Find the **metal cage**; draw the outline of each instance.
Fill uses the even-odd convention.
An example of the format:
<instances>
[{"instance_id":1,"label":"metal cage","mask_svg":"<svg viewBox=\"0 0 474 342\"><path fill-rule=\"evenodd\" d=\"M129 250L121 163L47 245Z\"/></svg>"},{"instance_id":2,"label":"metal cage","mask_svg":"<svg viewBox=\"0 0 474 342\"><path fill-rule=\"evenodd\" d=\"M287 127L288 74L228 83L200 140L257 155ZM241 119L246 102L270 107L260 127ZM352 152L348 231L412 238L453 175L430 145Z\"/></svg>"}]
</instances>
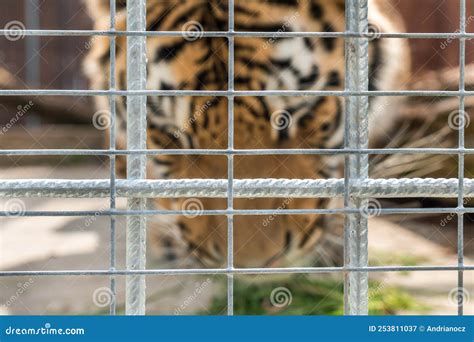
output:
<instances>
[{"instance_id":1,"label":"metal cage","mask_svg":"<svg viewBox=\"0 0 474 342\"><path fill-rule=\"evenodd\" d=\"M462 292L464 271L474 270L474 265L464 265L463 238L463 215L474 211L464 206L464 198L474 196L474 179L464 179L464 159L466 154L474 154L474 149L465 148L464 115L460 116L459 144L457 148L438 148L368 149L368 96L459 96L459 110L464 113L466 96L474 96L474 92L465 90L466 39L474 39L474 34L466 32L466 0L460 0L460 29L458 33L380 33L380 38L454 38L460 41L460 82L458 91L368 91L368 44L370 36L368 21L368 0L346 0L346 32L241 32L234 29L234 0L229 0L228 32L199 32L204 37L227 37L229 53L229 90L206 91L146 90L146 36L182 36L183 32L146 32L146 0L129 1L127 9L127 31L117 31L115 26L116 8L115 0L110 0L110 31L81 30L24 30L23 36L110 36L110 86L108 90L0 90L0 96L25 95L50 96L105 96L109 98L111 111L110 148L101 150L76 150L62 149L40 150L1 150L0 155L7 156L31 155L101 155L110 158L110 179L99 180L0 180L0 197L109 197L110 209L98 212L80 211L25 211L24 216L89 216L100 215L110 217L110 268L102 270L20 271L0 271L0 277L22 276L109 275L113 298L110 308L111 315L116 313L116 275L126 275L126 315L145 315L145 275L227 274L228 315L233 315L233 283L235 274L304 273L325 273L340 272L345 275L345 313L349 315L368 315L368 272L418 271L458 271L459 316L463 314L463 299ZM314 37L327 38L344 37L346 42L346 57L345 89L340 91L236 91L234 87L234 37ZM243 150L234 148L234 98L241 96L326 96L330 95L344 97L346 102L345 140L344 149ZM306 213L345 214L344 267L236 268L233 263L233 219L235 215L297 215ZM449 266L368 266L368 218L362 213L372 211L368 206L369 197L417 197L457 197L458 205L454 208L430 209L381 209L379 214L410 213L455 213L458 218L458 264ZM192 196L227 198L227 210L203 210L201 215L227 215L228 243L227 267L216 269L145 269L146 215L171 215L184 214L183 210L148 210L145 205L145 197L188 197ZM228 98L228 148L224 150L195 149L191 150L146 150L146 96L186 96L219 96ZM298 154L343 155L345 159L345 179L311 180L261 179L234 179L234 155L267 155L271 154ZM368 156L378 154L405 154L441 154L458 155L458 179L368 179ZM146 180L146 156L159 154L222 155L228 158L228 177L224 180ZM344 209L322 209L236 210L233 206L234 197L274 197L278 196L320 197L335 196L344 197ZM117 150L115 143L116 96L126 96L128 103L128 150ZM127 36L128 71L127 90L116 90L115 70L116 36ZM115 225L116 216L127 216L127 268L121 270L116 268ZM127 155L128 180L116 180L115 160L117 155ZM128 210L116 209L116 197L128 197ZM9 216L9 211L0 211L0 216ZM8 35L10 30L0 30L1 35Z\"/></svg>"}]
</instances>

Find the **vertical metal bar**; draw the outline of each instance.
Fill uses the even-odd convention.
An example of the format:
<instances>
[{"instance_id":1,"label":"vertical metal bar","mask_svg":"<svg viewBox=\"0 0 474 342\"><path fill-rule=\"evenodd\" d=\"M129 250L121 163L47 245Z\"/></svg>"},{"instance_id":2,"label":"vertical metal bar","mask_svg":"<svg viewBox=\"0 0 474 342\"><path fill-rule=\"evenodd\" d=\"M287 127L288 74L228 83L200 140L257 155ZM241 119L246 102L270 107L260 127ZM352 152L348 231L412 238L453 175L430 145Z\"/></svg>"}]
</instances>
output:
<instances>
[{"instance_id":1,"label":"vertical metal bar","mask_svg":"<svg viewBox=\"0 0 474 342\"><path fill-rule=\"evenodd\" d=\"M364 208L368 207L368 201L351 196L350 189L353 182L363 179L368 178L368 155L360 155L348 155L345 159L345 189L344 204L346 208L356 208L362 211L357 214L345 214L345 225L344 258L346 267L364 267L368 265L368 217L362 214ZM368 91L368 38L347 38L345 46L346 61L345 84L346 89L352 91ZM354 96L346 98L345 131L345 148L367 149L368 143L368 97L359 97ZM345 272L345 315L368 315L368 272ZM368 33L368 0L346 0L346 31L351 32Z\"/></svg>"},{"instance_id":2,"label":"vertical metal bar","mask_svg":"<svg viewBox=\"0 0 474 342\"><path fill-rule=\"evenodd\" d=\"M146 149L147 128L146 115L146 96L129 96L127 98L127 146L129 150L135 150ZM127 270L143 270L146 266L146 220L144 215L127 216ZM146 36L128 36L127 41L127 90L146 90ZM145 315L145 275L129 275L126 281L126 315ZM127 31L146 31L146 0L127 1ZM146 155L130 155L127 159L127 179L146 179ZM146 198L133 198L128 200L128 210L146 210Z\"/></svg>"},{"instance_id":3,"label":"vertical metal bar","mask_svg":"<svg viewBox=\"0 0 474 342\"><path fill-rule=\"evenodd\" d=\"M40 60L37 52L40 50L40 41L41 37L37 36L26 37L25 43L26 47L26 56L25 60L26 70L26 80L28 85L33 88L38 87L40 83L41 72L40 67ZM35 29L40 29L40 21L39 4L38 0L25 0L25 24L27 28L37 30Z\"/></svg>"},{"instance_id":4,"label":"vertical metal bar","mask_svg":"<svg viewBox=\"0 0 474 342\"><path fill-rule=\"evenodd\" d=\"M228 308L227 312L230 317L234 312L234 301L233 297L234 291L234 276L231 272L234 266L233 229L234 218L232 213L227 216L228 224L228 247L227 245L228 253L227 258L228 262L227 269L228 271L227 276L228 280L227 295ZM234 36L230 34L228 38L228 90L233 92L235 90L234 83L234 65L235 59L234 52ZM234 149L234 95L227 96L228 104L228 150L231 151ZM233 210L233 197L234 161L234 154L227 154L228 162L228 201L227 205L229 210ZM235 28L234 17L234 0L229 0L228 9L229 7L228 29L229 33L233 33Z\"/></svg>"},{"instance_id":5,"label":"vertical metal bar","mask_svg":"<svg viewBox=\"0 0 474 342\"><path fill-rule=\"evenodd\" d=\"M458 208L463 209L464 207L464 196L465 156L463 152L458 153L458 177L459 181L458 192ZM464 265L464 214L460 211L458 214L457 246L458 256L458 266L461 267ZM465 145L465 127L466 123L465 110L465 95L460 95L459 118L459 142L458 140L459 149L464 149ZM466 42L465 38L460 38L460 81L459 88L460 92L465 92L465 74L466 52ZM464 303L464 274L462 269L458 269L458 291L457 295L458 311L458 315L463 315ZM466 33L466 0L460 0L460 33Z\"/></svg>"},{"instance_id":6,"label":"vertical metal bar","mask_svg":"<svg viewBox=\"0 0 474 342\"><path fill-rule=\"evenodd\" d=\"M113 152L116 148L116 100L115 95L109 95L110 115L109 149ZM116 156L112 153L109 157L110 187L110 210L113 211L116 209L116 176L115 172ZM110 90L115 90L116 86L116 36L112 35L110 38L110 70L109 86ZM110 219L110 270L113 271L116 269L116 217L111 214ZM110 287L112 298L110 306L110 315L116 315L116 280L115 276L110 276ZM110 0L110 26L111 32L115 32L116 26L116 0Z\"/></svg>"}]
</instances>

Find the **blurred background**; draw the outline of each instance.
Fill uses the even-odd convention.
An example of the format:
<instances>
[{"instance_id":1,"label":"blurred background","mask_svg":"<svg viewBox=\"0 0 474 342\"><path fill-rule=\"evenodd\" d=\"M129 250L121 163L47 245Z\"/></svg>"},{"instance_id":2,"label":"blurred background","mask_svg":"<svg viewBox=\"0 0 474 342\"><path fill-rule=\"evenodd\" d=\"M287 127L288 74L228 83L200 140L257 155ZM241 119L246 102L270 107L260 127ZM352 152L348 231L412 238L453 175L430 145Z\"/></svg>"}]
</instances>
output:
<instances>
[{"instance_id":1,"label":"blurred background","mask_svg":"<svg viewBox=\"0 0 474 342\"><path fill-rule=\"evenodd\" d=\"M86 218L40 218L10 217L0 219L0 270L108 269L109 237L109 219L104 217ZM99 149L104 147L105 131L94 127L92 120L95 111L91 97L43 97L0 97L0 149L47 149L52 148ZM91 46L92 37L22 37L13 41L1 36L0 41L0 89L90 89L82 70L82 63ZM447 265L456 263L456 217L452 215L426 215L420 218L405 216L374 218L370 222L371 263L375 265L419 265L426 264ZM108 291L108 277L43 277L39 278L0 278L0 312L7 314L100 314L108 311L97 298ZM452 291L456 286L456 272L424 272L409 274L377 274L371 286L372 312L382 314L410 314L414 313L455 314L457 310ZM223 290L220 278L162 277L149 277L149 312L159 314L224 313L226 304L215 296ZM0 0L0 28L22 25L28 29L92 29L92 22L82 1L54 0ZM66 178L75 179L108 178L108 160L100 157L0 156L0 178ZM417 39L410 41L413 63L411 88L438 90L458 87L459 43L455 40ZM409 32L459 32L459 0L387 0L388 4L401 12ZM266 299L256 298L260 309L241 313L300 314L340 313L342 276L338 275L325 284L330 294L311 293L311 298L319 298L313 308L301 312L290 307L282 311L271 307ZM95 210L108 207L108 201L99 199L45 199L21 199L27 210ZM442 107L437 99L413 99L412 112L424 118ZM471 264L474 257L474 219L466 214L465 252L467 257L466 264ZM449 161L444 160L433 175L448 177L457 177L457 157ZM118 220L118 267L124 267L124 221ZM453 206L455 202L426 201L400 201L399 206ZM244 284L236 290L268 297L268 289L255 285ZM474 272L466 272L466 300L474 295ZM474 32L474 1L468 1L467 27L469 32ZM467 41L466 63L474 63L474 41ZM473 130L467 130L467 147L474 147ZM301 286L312 285L321 280L305 278ZM236 307L253 306L251 300L237 303ZM119 296L123 295L123 279L118 278ZM473 179L472 168L467 167L465 176ZM470 68L468 80L474 85L474 75ZM295 304L306 301L295 295ZM467 310L473 314L472 300ZM447 125L446 120L433 126ZM293 294L303 290L295 287ZM469 114L472 101L468 99ZM450 148L457 145L454 139ZM0 207L6 203L0 199Z\"/></svg>"}]
</instances>

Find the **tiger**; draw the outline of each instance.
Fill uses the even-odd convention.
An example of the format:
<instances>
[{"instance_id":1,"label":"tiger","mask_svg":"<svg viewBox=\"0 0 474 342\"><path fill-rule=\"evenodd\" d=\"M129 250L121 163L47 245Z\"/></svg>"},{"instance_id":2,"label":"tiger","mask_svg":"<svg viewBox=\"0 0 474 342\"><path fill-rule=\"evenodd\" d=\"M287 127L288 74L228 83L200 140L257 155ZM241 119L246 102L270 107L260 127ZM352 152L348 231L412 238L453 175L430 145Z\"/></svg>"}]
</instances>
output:
<instances>
[{"instance_id":1,"label":"tiger","mask_svg":"<svg viewBox=\"0 0 474 342\"><path fill-rule=\"evenodd\" d=\"M229 79L229 47L227 37L209 37L199 33L207 31L227 31L229 27L229 4L223 0L147 0L147 31L181 31L181 36L147 36L147 89L162 90L235 90L239 91L294 90L344 90L345 76L345 38L234 36L234 79ZM345 101L341 96L237 96L234 100L234 149L273 149L342 148L344 144ZM318 247L330 231L330 217L317 214L302 215L235 216L233 234L233 266L239 268L286 267L313 265L319 261ZM229 147L227 98L218 96L148 96L147 101L147 149L203 149L224 150ZM151 219L149 223L149 248L157 253L161 261L196 264L202 267L221 267L227 265L227 217L211 215L182 215ZM235 0L233 7L235 31L284 32L345 32L345 0ZM341 178L341 158L308 154L294 155L237 155L234 159L234 178L239 179L266 178L307 179ZM407 41L403 39L380 39L376 37L369 42L369 90L400 90L406 85L410 69L410 53ZM227 156L212 155L153 155L148 158L147 175L148 179L226 179L228 175ZM94 37L83 67L93 89L108 89L110 62L108 36ZM326 198L269 198L245 199L235 198L232 206L236 209L306 209L329 208L333 200ZM379 32L402 32L406 29L398 12L386 0L369 0L369 23L375 37ZM370 138L383 134L390 125L391 117L402 99L398 97L380 98L370 97ZM194 200L203 209L226 209L226 199L153 199L154 207L175 210L186 210L186 206ZM110 25L109 0L85 0L96 30L108 30ZM116 88L126 90L126 37L117 36ZM117 97L117 148L126 149L126 97ZM126 1L117 0L116 30L126 31ZM107 97L96 97L97 110L110 110ZM118 170L125 176L125 157L118 157Z\"/></svg>"}]
</instances>

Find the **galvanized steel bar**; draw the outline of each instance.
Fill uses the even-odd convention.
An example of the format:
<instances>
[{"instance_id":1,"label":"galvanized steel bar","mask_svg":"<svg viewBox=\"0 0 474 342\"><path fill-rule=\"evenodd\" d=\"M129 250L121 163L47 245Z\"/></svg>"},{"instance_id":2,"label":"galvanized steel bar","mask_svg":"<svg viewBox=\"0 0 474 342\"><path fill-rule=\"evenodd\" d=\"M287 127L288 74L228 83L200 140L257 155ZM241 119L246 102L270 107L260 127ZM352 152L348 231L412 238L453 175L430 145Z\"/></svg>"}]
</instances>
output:
<instances>
[{"instance_id":1,"label":"galvanized steel bar","mask_svg":"<svg viewBox=\"0 0 474 342\"><path fill-rule=\"evenodd\" d=\"M227 275L227 314L231 317L234 313L234 277L232 270L234 267L234 235L233 231L234 225L234 217L231 212L227 217L227 223L228 227L227 232L227 268L229 272ZM234 154L227 154L228 164L227 195L227 209L233 211L234 195ZM234 81L235 45L234 37L230 36L228 39L228 90L232 93L234 90ZM234 95L227 96L228 106L228 150L231 151L234 149ZM228 6L229 10L228 17L228 31L233 33L235 24L234 19L234 0L228 0Z\"/></svg>"},{"instance_id":2,"label":"galvanized steel bar","mask_svg":"<svg viewBox=\"0 0 474 342\"><path fill-rule=\"evenodd\" d=\"M366 267L368 263L368 216L361 213L345 215L344 244L344 266L349 267ZM347 38L345 44L345 56L346 60L345 77L345 88L350 91L368 91L368 38ZM347 97L345 105L345 147L349 148L362 149L368 147L368 97ZM362 272L345 272L344 277L345 282L344 291L345 315L368 315L368 273ZM368 205L368 200L357 196L351 190L354 183L368 178L368 155L362 154L358 155L347 155L345 159L344 207L364 210ZM350 32L368 32L368 0L346 0L346 30Z\"/></svg>"},{"instance_id":3,"label":"galvanized steel bar","mask_svg":"<svg viewBox=\"0 0 474 342\"><path fill-rule=\"evenodd\" d=\"M146 217L141 215L127 217L127 269L134 270L146 270ZM146 114L146 96L127 96L127 145L129 149L146 149L147 131ZM127 37L127 86L129 90L146 90L146 62L146 36ZM126 315L145 315L145 282L146 278L141 275L129 275L126 280ZM127 29L134 31L146 31L146 0L137 0L127 2ZM130 155L127 159L127 179L146 179L146 155ZM127 205L129 210L146 210L146 199L139 197L129 199Z\"/></svg>"},{"instance_id":4,"label":"galvanized steel bar","mask_svg":"<svg viewBox=\"0 0 474 342\"><path fill-rule=\"evenodd\" d=\"M470 265L461 268L457 265L439 265L434 266L380 266L358 267L300 267L278 268L233 268L232 274L246 274L250 275L267 274L322 274L326 273L359 272L422 272L445 271L450 272L459 270L470 271L474 271L474 266ZM0 277L27 276L93 276L116 275L219 275L228 274L229 272L226 268L210 269L205 269L158 269L136 270L118 270L114 271L104 270L79 270L23 271L4 271L0 272Z\"/></svg>"},{"instance_id":5,"label":"galvanized steel bar","mask_svg":"<svg viewBox=\"0 0 474 342\"><path fill-rule=\"evenodd\" d=\"M387 90L381 91L359 91L337 90L236 90L232 91L228 90L128 90L82 90L40 89L0 89L0 96L99 96L108 96L112 95L121 96L130 96L135 95L140 96L165 96L169 97L184 96L208 96L225 97L230 96L239 97L256 96L254 97L275 96L297 97L314 96L336 96L345 97L364 96L396 97L400 96L423 97L430 97L441 96L446 97L463 96L474 96L474 91L454 91L442 90L438 91L428 90L421 90L391 91Z\"/></svg>"},{"instance_id":6,"label":"galvanized steel bar","mask_svg":"<svg viewBox=\"0 0 474 342\"><path fill-rule=\"evenodd\" d=\"M33 36L25 39L25 43L26 57L25 59L26 79L29 88L37 87L40 85L41 75L41 62L39 53L41 46L40 36ZM24 0L25 16L25 20L29 28L40 29L40 14L41 12L39 0Z\"/></svg>"},{"instance_id":7,"label":"galvanized steel bar","mask_svg":"<svg viewBox=\"0 0 474 342\"><path fill-rule=\"evenodd\" d=\"M188 210L170 210L150 209L139 211L132 211L117 209L113 211L98 209L97 210L73 211L74 210L52 211L26 211L22 213L22 217L83 217L118 216L143 215L143 216L172 215L172 216L189 214ZM231 211L226 209L208 210L203 210L199 212L201 216L216 216L237 215L241 216L286 215L329 215L356 214L362 212L358 209L338 208L334 209L247 209L234 209ZM470 214L474 214L474 208L467 208L461 209L449 207L443 208L384 208L380 209L374 208L370 208L364 213L371 216L390 215L438 214L446 214L455 215L459 213ZM5 211L0 211L0 217L7 217L11 216L11 212Z\"/></svg>"},{"instance_id":8,"label":"galvanized steel bar","mask_svg":"<svg viewBox=\"0 0 474 342\"><path fill-rule=\"evenodd\" d=\"M303 198L320 197L340 197L345 195L345 179L281 179L266 178L262 179L233 179L233 198L296 197ZM127 198L174 198L191 197L214 198L227 198L228 192L228 179L180 179L158 180L143 180L137 179L127 180L117 179L116 184L116 196ZM354 180L350 186L350 192L352 196L366 198L399 198L412 197L454 198L458 197L458 190L459 182L457 178L450 179L428 178L413 178L408 179L376 179ZM52 179L26 180L0 180L0 197L39 197L62 198L105 198L110 196L110 180L106 179L88 180L56 180ZM464 179L464 197L474 197L474 179Z\"/></svg>"},{"instance_id":9,"label":"galvanized steel bar","mask_svg":"<svg viewBox=\"0 0 474 342\"><path fill-rule=\"evenodd\" d=\"M458 220L457 231L457 244L458 264L460 268L464 265L464 213L458 213L457 216ZM458 208L463 209L464 207L464 196L465 158L464 154L459 153L458 158L458 178L459 182L458 191ZM458 147L461 149L465 147L465 129L466 125L465 96L461 94L460 98L459 113L459 126ZM459 89L461 92L465 90L465 75L466 53L466 42L464 38L460 38L460 74ZM465 292L464 285L464 274L461 268L458 272L457 302L458 306L458 315L463 315L464 311L464 296ZM466 33L466 0L460 0L460 33Z\"/></svg>"},{"instance_id":10,"label":"galvanized steel bar","mask_svg":"<svg viewBox=\"0 0 474 342\"><path fill-rule=\"evenodd\" d=\"M110 116L109 149L112 151L116 149L116 99L114 95L109 96ZM109 159L110 195L110 207L111 211L116 209L116 155L110 155ZM116 87L116 36L110 36L110 48L109 52L110 56L109 81L109 88L113 91ZM115 271L116 265L116 217L112 215L110 218L110 253L109 257L110 261L110 269ZM116 315L116 278L111 275L110 282L110 291L111 295L110 310L111 315ZM116 0L110 0L110 27L111 31L114 31L116 26Z\"/></svg>"},{"instance_id":11,"label":"galvanized steel bar","mask_svg":"<svg viewBox=\"0 0 474 342\"><path fill-rule=\"evenodd\" d=\"M148 155L227 155L231 154L236 155L316 155L342 155L357 154L380 155L409 154L450 155L465 154L474 154L474 148L413 148L361 149L353 149L349 148L339 149L309 149L235 149L231 150L223 149L162 149L132 150L125 149L115 150L95 150L73 149L35 149L27 150L23 149L7 150L0 150L0 156L16 156L20 155L33 156L71 155L94 156L127 155L139 154Z\"/></svg>"},{"instance_id":12,"label":"galvanized steel bar","mask_svg":"<svg viewBox=\"0 0 474 342\"><path fill-rule=\"evenodd\" d=\"M199 37L248 37L271 38L290 38L303 37L326 38L355 38L359 37L372 38L372 33L343 32L309 32L295 31L291 32L285 31L274 32L266 31L236 31L232 32L218 31L203 31L199 33ZM132 31L88 30L38 30L26 29L21 31L22 36L79 36L83 37L92 36L103 36L158 37L183 37L183 31ZM381 32L376 35L381 38L399 38L422 39L462 39L474 39L474 33L446 32L441 33L429 32L425 33L421 32ZM11 34L10 30L0 29L0 36L5 36Z\"/></svg>"}]
</instances>

